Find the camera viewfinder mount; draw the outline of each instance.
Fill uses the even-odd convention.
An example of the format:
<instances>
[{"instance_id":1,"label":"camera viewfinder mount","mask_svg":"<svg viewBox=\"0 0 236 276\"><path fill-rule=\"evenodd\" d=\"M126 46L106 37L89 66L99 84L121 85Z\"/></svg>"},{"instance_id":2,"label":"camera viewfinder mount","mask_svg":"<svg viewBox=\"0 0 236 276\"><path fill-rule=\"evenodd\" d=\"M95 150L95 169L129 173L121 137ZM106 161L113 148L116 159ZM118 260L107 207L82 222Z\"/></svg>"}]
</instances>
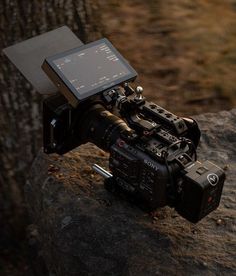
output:
<instances>
[{"instance_id":1,"label":"camera viewfinder mount","mask_svg":"<svg viewBox=\"0 0 236 276\"><path fill-rule=\"evenodd\" d=\"M136 78L137 73L115 48L106 38L104 38L94 42L57 54L50 57L46 58L42 66L42 68L58 89L65 97L72 106L76 107L80 101L82 101L96 94L101 93L115 86L123 84L123 83L132 81Z\"/></svg>"}]
</instances>

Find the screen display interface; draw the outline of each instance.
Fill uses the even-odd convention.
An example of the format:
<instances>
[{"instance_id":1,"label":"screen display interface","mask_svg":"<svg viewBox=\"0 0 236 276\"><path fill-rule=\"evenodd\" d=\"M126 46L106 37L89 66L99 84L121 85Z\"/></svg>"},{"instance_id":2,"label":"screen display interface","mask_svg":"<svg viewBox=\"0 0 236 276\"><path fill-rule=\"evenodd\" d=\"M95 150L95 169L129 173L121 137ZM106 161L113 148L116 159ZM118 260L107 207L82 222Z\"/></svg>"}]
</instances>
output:
<instances>
[{"instance_id":1,"label":"screen display interface","mask_svg":"<svg viewBox=\"0 0 236 276\"><path fill-rule=\"evenodd\" d=\"M116 54L105 42L96 45L73 53L63 57L57 59L53 61L54 65L56 66L77 92L81 95L85 94L89 91L100 88L105 89L117 83L119 79L121 79L130 74L129 70L122 61Z\"/></svg>"}]
</instances>

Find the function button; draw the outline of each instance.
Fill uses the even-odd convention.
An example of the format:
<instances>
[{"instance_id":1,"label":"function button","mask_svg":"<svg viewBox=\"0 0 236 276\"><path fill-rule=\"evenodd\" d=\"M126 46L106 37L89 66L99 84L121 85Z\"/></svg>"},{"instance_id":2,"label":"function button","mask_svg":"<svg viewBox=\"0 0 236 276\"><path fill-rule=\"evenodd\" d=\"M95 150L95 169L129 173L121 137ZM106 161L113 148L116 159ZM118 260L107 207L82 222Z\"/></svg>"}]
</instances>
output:
<instances>
[{"instance_id":1,"label":"function button","mask_svg":"<svg viewBox=\"0 0 236 276\"><path fill-rule=\"evenodd\" d=\"M200 167L195 171L200 175L201 175L208 171L209 170L205 167Z\"/></svg>"}]
</instances>

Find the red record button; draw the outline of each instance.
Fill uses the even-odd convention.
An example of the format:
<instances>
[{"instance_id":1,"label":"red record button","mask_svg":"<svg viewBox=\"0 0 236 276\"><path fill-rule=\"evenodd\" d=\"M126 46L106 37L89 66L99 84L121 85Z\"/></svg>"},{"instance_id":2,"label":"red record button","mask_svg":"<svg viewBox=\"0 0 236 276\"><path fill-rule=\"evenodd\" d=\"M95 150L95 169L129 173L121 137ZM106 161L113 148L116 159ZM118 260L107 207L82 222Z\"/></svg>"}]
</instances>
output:
<instances>
[{"instance_id":1,"label":"red record button","mask_svg":"<svg viewBox=\"0 0 236 276\"><path fill-rule=\"evenodd\" d=\"M208 199L208 203L210 203L211 202L213 198L210 196Z\"/></svg>"},{"instance_id":2,"label":"red record button","mask_svg":"<svg viewBox=\"0 0 236 276\"><path fill-rule=\"evenodd\" d=\"M118 145L119 147L123 147L125 145L125 141L124 141L120 139L118 141Z\"/></svg>"}]
</instances>

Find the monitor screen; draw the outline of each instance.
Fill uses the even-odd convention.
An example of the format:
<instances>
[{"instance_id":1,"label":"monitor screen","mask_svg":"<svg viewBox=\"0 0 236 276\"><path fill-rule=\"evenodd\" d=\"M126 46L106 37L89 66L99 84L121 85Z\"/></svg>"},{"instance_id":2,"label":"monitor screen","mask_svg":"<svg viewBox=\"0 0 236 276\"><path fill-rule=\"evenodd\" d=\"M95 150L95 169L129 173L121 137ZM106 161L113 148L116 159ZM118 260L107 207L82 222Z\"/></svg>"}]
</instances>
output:
<instances>
[{"instance_id":1,"label":"monitor screen","mask_svg":"<svg viewBox=\"0 0 236 276\"><path fill-rule=\"evenodd\" d=\"M104 91L111 87L118 85L126 81L134 79L137 75L134 69L129 64L112 45L107 39L102 39L51 57L46 60L55 72L79 101L100 92Z\"/></svg>"}]
</instances>

